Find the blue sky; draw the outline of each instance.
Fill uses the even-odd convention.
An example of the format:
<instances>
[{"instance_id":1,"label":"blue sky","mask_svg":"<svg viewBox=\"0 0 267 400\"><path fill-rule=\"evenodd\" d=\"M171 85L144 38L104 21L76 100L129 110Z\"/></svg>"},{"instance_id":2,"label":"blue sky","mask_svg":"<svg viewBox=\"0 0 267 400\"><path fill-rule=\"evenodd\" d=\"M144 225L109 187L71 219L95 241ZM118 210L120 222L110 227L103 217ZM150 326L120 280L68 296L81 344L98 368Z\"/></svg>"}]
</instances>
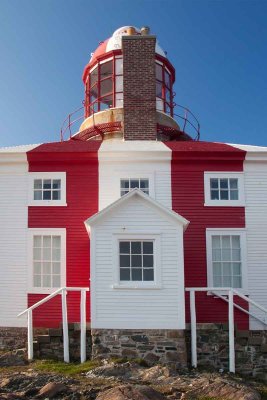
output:
<instances>
[{"instance_id":1,"label":"blue sky","mask_svg":"<svg viewBox=\"0 0 267 400\"><path fill-rule=\"evenodd\" d=\"M185 0L164 1L118 0L0 0L0 146L58 141L62 122L69 112L79 107L83 99L82 71L99 42L107 38L120 26L129 25L140 26L149 25L176 69L176 102L188 106L201 122L201 140L267 145L267 1L256 0L244 1L235 0L213 1L201 0L197 1Z\"/></svg>"}]
</instances>

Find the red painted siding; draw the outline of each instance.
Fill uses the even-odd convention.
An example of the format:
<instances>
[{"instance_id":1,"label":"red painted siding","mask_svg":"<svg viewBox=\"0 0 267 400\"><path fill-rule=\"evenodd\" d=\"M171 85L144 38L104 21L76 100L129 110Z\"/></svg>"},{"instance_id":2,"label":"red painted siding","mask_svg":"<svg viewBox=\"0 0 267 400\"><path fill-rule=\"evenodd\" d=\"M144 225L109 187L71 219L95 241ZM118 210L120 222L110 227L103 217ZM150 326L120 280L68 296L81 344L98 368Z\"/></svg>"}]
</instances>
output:
<instances>
[{"instance_id":1,"label":"red painted siding","mask_svg":"<svg viewBox=\"0 0 267 400\"><path fill-rule=\"evenodd\" d=\"M245 152L224 144L200 142L164 142L172 151L172 209L188 219L190 223L184 237L185 277L185 287L203 287L207 286L206 236L206 228L245 228L245 207L204 207L204 171L242 171ZM227 322L228 318L227 311L227 303L200 292L197 296L197 316L198 322ZM248 318L244 312L236 311L235 316L240 328L248 328ZM186 321L190 322L188 302L188 296L186 296ZM246 302L241 301L242 306L247 308Z\"/></svg>"},{"instance_id":2,"label":"red painted siding","mask_svg":"<svg viewBox=\"0 0 267 400\"><path fill-rule=\"evenodd\" d=\"M55 171L66 172L67 191L66 195L67 201L67 207L46 207L30 206L28 212L28 228L66 228L66 280L67 286L74 286L89 287L89 268L90 264L89 245L89 239L83 222L98 211L98 150L101 142L81 142L72 140L67 142L44 144L27 153L30 172L38 172ZM52 327L59 326L61 322L61 297L59 296L34 311L34 327ZM75 292L67 295L69 322L76 322L80 320L79 313L80 294ZM40 300L44 295L28 293L28 302L29 306ZM90 321L90 301L87 301L87 320Z\"/></svg>"}]
</instances>

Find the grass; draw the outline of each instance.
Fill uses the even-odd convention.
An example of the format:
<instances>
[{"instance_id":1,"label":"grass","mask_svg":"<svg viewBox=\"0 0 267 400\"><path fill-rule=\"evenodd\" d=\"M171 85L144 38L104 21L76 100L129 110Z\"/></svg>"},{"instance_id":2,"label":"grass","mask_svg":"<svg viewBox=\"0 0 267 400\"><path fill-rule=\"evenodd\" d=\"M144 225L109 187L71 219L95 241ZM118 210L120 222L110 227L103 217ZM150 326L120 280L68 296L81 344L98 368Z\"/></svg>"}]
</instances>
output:
<instances>
[{"instance_id":1,"label":"grass","mask_svg":"<svg viewBox=\"0 0 267 400\"><path fill-rule=\"evenodd\" d=\"M35 370L45 372L52 372L69 376L73 376L81 374L89 371L99 366L100 365L99 361L92 360L88 361L85 362L81 364L79 363L67 363L59 361L49 360L38 360L32 364L32 368Z\"/></svg>"}]
</instances>

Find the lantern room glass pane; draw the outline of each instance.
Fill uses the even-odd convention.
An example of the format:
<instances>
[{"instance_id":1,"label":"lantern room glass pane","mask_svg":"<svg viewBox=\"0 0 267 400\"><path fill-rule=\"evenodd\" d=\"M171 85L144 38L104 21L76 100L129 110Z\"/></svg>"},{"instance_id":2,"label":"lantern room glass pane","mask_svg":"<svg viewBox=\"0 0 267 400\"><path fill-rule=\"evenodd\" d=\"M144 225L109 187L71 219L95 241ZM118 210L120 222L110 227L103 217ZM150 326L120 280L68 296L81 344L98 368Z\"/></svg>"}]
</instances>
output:
<instances>
[{"instance_id":1,"label":"lantern room glass pane","mask_svg":"<svg viewBox=\"0 0 267 400\"><path fill-rule=\"evenodd\" d=\"M101 97L107 94L112 92L113 90L113 85L111 77L110 79L106 79L102 81L101 80L100 87L100 95Z\"/></svg>"},{"instance_id":2,"label":"lantern room glass pane","mask_svg":"<svg viewBox=\"0 0 267 400\"><path fill-rule=\"evenodd\" d=\"M171 84L170 81L170 75L166 70L165 73L165 85L170 89Z\"/></svg>"},{"instance_id":3,"label":"lantern room glass pane","mask_svg":"<svg viewBox=\"0 0 267 400\"><path fill-rule=\"evenodd\" d=\"M164 111L164 103L162 99L157 97L156 100L156 109L159 111Z\"/></svg>"},{"instance_id":4,"label":"lantern room glass pane","mask_svg":"<svg viewBox=\"0 0 267 400\"><path fill-rule=\"evenodd\" d=\"M122 92L120 93L116 93L115 98L115 107L123 107L123 94Z\"/></svg>"},{"instance_id":5,"label":"lantern room glass pane","mask_svg":"<svg viewBox=\"0 0 267 400\"><path fill-rule=\"evenodd\" d=\"M112 107L112 96L110 95L105 97L100 100L100 111L102 111L111 107Z\"/></svg>"},{"instance_id":6,"label":"lantern room glass pane","mask_svg":"<svg viewBox=\"0 0 267 400\"><path fill-rule=\"evenodd\" d=\"M113 70L113 60L109 61L100 65L100 80L101 80L110 76L112 76Z\"/></svg>"},{"instance_id":7,"label":"lantern room glass pane","mask_svg":"<svg viewBox=\"0 0 267 400\"><path fill-rule=\"evenodd\" d=\"M98 78L98 67L96 67L90 74L90 87L95 86L93 85L97 82Z\"/></svg>"},{"instance_id":8,"label":"lantern room glass pane","mask_svg":"<svg viewBox=\"0 0 267 400\"><path fill-rule=\"evenodd\" d=\"M123 90L123 76L116 76L116 81L115 81L116 83L115 84L116 92L122 92Z\"/></svg>"},{"instance_id":9,"label":"lantern room glass pane","mask_svg":"<svg viewBox=\"0 0 267 400\"><path fill-rule=\"evenodd\" d=\"M160 98L163 98L163 87L162 83L157 81L156 84L156 96Z\"/></svg>"},{"instance_id":10,"label":"lantern room glass pane","mask_svg":"<svg viewBox=\"0 0 267 400\"><path fill-rule=\"evenodd\" d=\"M160 81L162 81L162 66L157 63L156 64L156 79Z\"/></svg>"},{"instance_id":11,"label":"lantern room glass pane","mask_svg":"<svg viewBox=\"0 0 267 400\"><path fill-rule=\"evenodd\" d=\"M122 75L123 73L123 62L122 58L116 58L115 63L115 74L118 75Z\"/></svg>"}]
</instances>

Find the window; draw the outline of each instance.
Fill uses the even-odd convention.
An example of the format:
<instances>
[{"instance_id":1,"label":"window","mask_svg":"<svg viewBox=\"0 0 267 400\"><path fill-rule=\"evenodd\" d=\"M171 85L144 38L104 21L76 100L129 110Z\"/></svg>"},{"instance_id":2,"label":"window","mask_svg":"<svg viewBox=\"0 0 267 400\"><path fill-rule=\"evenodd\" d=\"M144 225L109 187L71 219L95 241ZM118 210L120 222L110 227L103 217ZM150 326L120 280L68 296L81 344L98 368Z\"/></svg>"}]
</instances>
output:
<instances>
[{"instance_id":1,"label":"window","mask_svg":"<svg viewBox=\"0 0 267 400\"><path fill-rule=\"evenodd\" d=\"M34 179L34 200L60 200L61 198L61 180L59 179Z\"/></svg>"},{"instance_id":2,"label":"window","mask_svg":"<svg viewBox=\"0 0 267 400\"><path fill-rule=\"evenodd\" d=\"M131 189L138 188L144 192L145 194L149 195L149 179L136 178L133 178L129 179L121 179L120 183L120 187L121 195L122 196L128 193Z\"/></svg>"},{"instance_id":3,"label":"window","mask_svg":"<svg viewBox=\"0 0 267 400\"><path fill-rule=\"evenodd\" d=\"M205 205L212 206L244 206L244 190L243 173L221 173L212 173L206 172L204 176L205 194Z\"/></svg>"},{"instance_id":4,"label":"window","mask_svg":"<svg viewBox=\"0 0 267 400\"><path fill-rule=\"evenodd\" d=\"M65 285L65 230L49 229L30 229L30 253L31 265L30 288L35 292L52 291L57 288L61 287Z\"/></svg>"},{"instance_id":5,"label":"window","mask_svg":"<svg viewBox=\"0 0 267 400\"><path fill-rule=\"evenodd\" d=\"M173 111L172 85L171 82L171 75L169 71L166 66L163 65L156 62L156 109L172 115Z\"/></svg>"},{"instance_id":6,"label":"window","mask_svg":"<svg viewBox=\"0 0 267 400\"><path fill-rule=\"evenodd\" d=\"M45 172L43 173L30 173L29 188L29 205L45 206L50 205L54 206L55 205L66 205L66 173Z\"/></svg>"},{"instance_id":7,"label":"window","mask_svg":"<svg viewBox=\"0 0 267 400\"><path fill-rule=\"evenodd\" d=\"M120 241L119 245L120 273L120 281L154 281L154 245L153 241Z\"/></svg>"},{"instance_id":8,"label":"window","mask_svg":"<svg viewBox=\"0 0 267 400\"><path fill-rule=\"evenodd\" d=\"M244 288L246 286L245 259L245 232L241 231L227 230L208 230L207 235L208 271L209 281L208 286L223 287Z\"/></svg>"}]
</instances>

